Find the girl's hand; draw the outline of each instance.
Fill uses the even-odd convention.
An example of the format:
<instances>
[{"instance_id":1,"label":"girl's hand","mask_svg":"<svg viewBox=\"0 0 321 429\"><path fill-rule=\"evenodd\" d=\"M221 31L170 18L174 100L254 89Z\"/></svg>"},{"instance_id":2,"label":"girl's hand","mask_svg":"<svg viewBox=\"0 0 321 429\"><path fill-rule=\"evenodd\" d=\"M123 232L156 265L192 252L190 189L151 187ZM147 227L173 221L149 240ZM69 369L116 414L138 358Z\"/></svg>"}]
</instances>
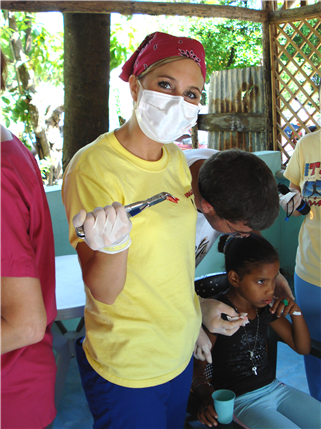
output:
<instances>
[{"instance_id":1,"label":"girl's hand","mask_svg":"<svg viewBox=\"0 0 321 429\"><path fill-rule=\"evenodd\" d=\"M211 396L207 396L207 397L203 399L199 408L197 416L199 421L203 424L209 427L217 426L218 425L217 420L218 416L215 410L214 405L213 399Z\"/></svg>"},{"instance_id":2,"label":"girl's hand","mask_svg":"<svg viewBox=\"0 0 321 429\"><path fill-rule=\"evenodd\" d=\"M275 298L275 300L271 309L271 313L275 313L277 317L280 317L281 315L286 316L289 314L290 316L295 315L301 315L301 311L299 307L292 299L288 298L282 298L284 297L280 298ZM293 314L296 313L298 314Z\"/></svg>"}]
</instances>

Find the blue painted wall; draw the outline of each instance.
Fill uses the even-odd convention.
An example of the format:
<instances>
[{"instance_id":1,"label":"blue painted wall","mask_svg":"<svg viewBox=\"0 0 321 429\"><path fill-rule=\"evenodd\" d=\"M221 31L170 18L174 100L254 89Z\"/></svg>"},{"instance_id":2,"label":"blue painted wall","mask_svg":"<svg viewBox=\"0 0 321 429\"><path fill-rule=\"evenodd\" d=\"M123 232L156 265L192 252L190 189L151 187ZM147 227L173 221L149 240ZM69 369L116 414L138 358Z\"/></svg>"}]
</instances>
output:
<instances>
[{"instance_id":1,"label":"blue painted wall","mask_svg":"<svg viewBox=\"0 0 321 429\"><path fill-rule=\"evenodd\" d=\"M61 193L61 185L51 186L45 187L46 194L51 215L53 228L54 237L55 245L55 256L59 256L71 254L75 254L76 252L69 242L69 229L64 207L62 202Z\"/></svg>"}]
</instances>

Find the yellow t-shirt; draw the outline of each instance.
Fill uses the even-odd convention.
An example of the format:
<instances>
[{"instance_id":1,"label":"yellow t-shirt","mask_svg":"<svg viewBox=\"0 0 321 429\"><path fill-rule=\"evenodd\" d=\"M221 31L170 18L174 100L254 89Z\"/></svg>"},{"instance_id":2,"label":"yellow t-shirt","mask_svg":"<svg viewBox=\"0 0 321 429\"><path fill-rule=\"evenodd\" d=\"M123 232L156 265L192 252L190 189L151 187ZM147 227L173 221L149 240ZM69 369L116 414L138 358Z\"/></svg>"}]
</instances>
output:
<instances>
[{"instance_id":1,"label":"yellow t-shirt","mask_svg":"<svg viewBox=\"0 0 321 429\"><path fill-rule=\"evenodd\" d=\"M284 175L291 182L300 187L302 195L310 207L310 211L304 218L299 235L299 244L296 257L296 265L295 270L299 277L305 281L315 285L321 287L321 130L320 130L305 136L300 139L290 160Z\"/></svg>"},{"instance_id":2,"label":"yellow t-shirt","mask_svg":"<svg viewBox=\"0 0 321 429\"><path fill-rule=\"evenodd\" d=\"M125 205L148 198L163 191L169 192L180 200L178 204L165 201L144 211L132 219L131 244L129 249L126 282L123 290L111 306L94 300L89 288L85 287L87 299L85 309L86 335L84 349L89 363L102 377L116 384L127 387L147 387L165 383L183 372L190 361L201 323L201 315L199 302L194 290L194 274L195 258L194 253L197 213L194 207L191 192L191 176L183 153L175 144L164 145L162 158L154 163L138 158L122 147L113 132L105 134L76 153L65 172L62 193L70 228L70 242L75 248L78 240L71 222L74 215L83 207L88 213L98 206L105 206L117 201Z\"/></svg>"}]
</instances>

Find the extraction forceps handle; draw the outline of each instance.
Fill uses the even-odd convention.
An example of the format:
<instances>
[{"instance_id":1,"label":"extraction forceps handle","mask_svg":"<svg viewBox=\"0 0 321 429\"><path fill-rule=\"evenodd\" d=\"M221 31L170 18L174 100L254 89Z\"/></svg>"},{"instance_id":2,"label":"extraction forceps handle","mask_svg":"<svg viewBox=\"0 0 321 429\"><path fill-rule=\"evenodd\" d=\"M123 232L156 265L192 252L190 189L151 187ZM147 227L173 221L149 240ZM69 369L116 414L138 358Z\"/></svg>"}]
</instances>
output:
<instances>
[{"instance_id":1,"label":"extraction forceps handle","mask_svg":"<svg viewBox=\"0 0 321 429\"><path fill-rule=\"evenodd\" d=\"M135 216L140 213L145 209L152 206L160 203L163 201L168 200L175 203L178 203L178 199L174 197L174 196L167 192L162 192L155 195L145 200L136 202L128 205L124 206L126 212L129 219ZM77 236L82 239L85 239L85 234L83 225L75 228Z\"/></svg>"}]
</instances>

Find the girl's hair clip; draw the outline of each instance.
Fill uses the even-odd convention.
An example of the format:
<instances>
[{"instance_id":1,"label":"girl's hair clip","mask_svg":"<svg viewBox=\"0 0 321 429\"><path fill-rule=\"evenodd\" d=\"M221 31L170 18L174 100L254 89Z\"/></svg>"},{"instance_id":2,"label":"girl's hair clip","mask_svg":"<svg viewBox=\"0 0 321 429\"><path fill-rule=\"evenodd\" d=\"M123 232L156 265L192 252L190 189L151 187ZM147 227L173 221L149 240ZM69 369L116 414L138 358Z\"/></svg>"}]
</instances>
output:
<instances>
[{"instance_id":1,"label":"girl's hair clip","mask_svg":"<svg viewBox=\"0 0 321 429\"><path fill-rule=\"evenodd\" d=\"M223 252L224 254L226 253L226 249L230 242L234 239L234 235L230 235L227 239L225 243L223 248Z\"/></svg>"}]
</instances>

